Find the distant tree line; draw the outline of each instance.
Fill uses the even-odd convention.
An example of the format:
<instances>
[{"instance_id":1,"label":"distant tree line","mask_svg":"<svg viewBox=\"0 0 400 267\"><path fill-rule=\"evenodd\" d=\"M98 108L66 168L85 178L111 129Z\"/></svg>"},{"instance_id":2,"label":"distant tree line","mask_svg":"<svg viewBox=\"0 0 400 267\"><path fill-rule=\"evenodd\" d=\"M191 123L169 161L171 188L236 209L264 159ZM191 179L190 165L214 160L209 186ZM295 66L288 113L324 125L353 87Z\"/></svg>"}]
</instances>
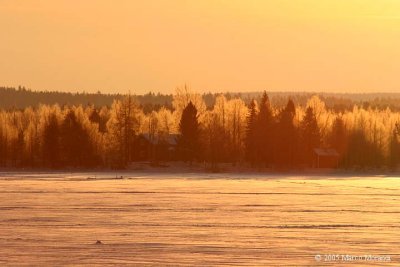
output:
<instances>
[{"instance_id":1,"label":"distant tree line","mask_svg":"<svg viewBox=\"0 0 400 267\"><path fill-rule=\"evenodd\" d=\"M97 106L92 104L84 105L41 105L21 109L16 108L0 111L0 167L25 168L124 168L132 162L142 160L156 161L169 160L204 163L209 168L216 170L222 162L251 168L292 169L313 167L315 163L315 148L331 148L339 153L339 168L358 169L396 168L400 161L400 125L400 113L392 111L388 108L380 109L356 105L350 110L339 111L327 108L325 103L318 95L311 96L303 106L297 104L287 95L285 105L273 105L265 92L259 97L245 102L239 95L228 98L224 95L217 95L212 107L207 106L203 95L190 92L188 87L178 89L172 97L171 103L145 112L135 96L128 95L115 98L111 105ZM151 143L151 154L143 155L143 140ZM176 145L168 148L168 142L172 137L176 139ZM160 156L168 153L169 149L173 149L172 157Z\"/></svg>"},{"instance_id":2,"label":"distant tree line","mask_svg":"<svg viewBox=\"0 0 400 267\"><path fill-rule=\"evenodd\" d=\"M38 91L33 91L21 86L17 88L5 87L0 87L0 109L10 110L11 109L23 109L29 107L37 107L40 105L53 105L57 104L61 106L67 106L92 105L97 108L100 108L106 106L110 107L114 100L121 100L125 96L120 94L104 94L99 91L96 93L85 93L87 92L78 93ZM154 110L157 110L163 107L171 108L172 98L172 94L157 94L150 92L143 95L138 95L132 96L145 113L148 113Z\"/></svg>"},{"instance_id":3,"label":"distant tree line","mask_svg":"<svg viewBox=\"0 0 400 267\"><path fill-rule=\"evenodd\" d=\"M121 94L104 94L99 91L96 93L85 93L87 92L74 93L50 91L33 91L22 86L17 88L7 87L0 87L0 109L8 110L13 109L24 109L28 107L36 108L40 105L54 105L67 106L92 105L97 108L106 106L110 107L114 100L120 100L125 96ZM400 111L400 93L370 93L366 94L356 93L318 93L319 97L325 104L327 109L337 112L351 111L356 106L366 109L370 108L381 110L388 108L392 111ZM162 107L172 109L173 95L150 92L142 95L132 95L135 101L145 114L157 111ZM305 107L309 98L316 93L273 92L269 93L271 105L277 108L284 108L289 96L296 106ZM228 100L240 98L248 105L253 99L257 99L261 96L261 92L233 93L222 93L222 95ZM202 93L202 97L207 109L211 110L215 104L217 98L221 95L220 93Z\"/></svg>"}]
</instances>

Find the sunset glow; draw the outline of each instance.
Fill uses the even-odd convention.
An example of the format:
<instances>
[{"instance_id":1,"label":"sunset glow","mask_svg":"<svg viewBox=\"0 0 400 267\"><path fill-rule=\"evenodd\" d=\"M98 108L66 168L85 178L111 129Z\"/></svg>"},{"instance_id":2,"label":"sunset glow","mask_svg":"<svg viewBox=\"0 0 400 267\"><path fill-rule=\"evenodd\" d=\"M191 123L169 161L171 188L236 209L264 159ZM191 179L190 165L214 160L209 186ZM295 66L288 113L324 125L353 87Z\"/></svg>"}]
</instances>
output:
<instances>
[{"instance_id":1,"label":"sunset glow","mask_svg":"<svg viewBox=\"0 0 400 267\"><path fill-rule=\"evenodd\" d=\"M400 0L0 0L0 158L0 266L322 266L400 266L400 179Z\"/></svg>"},{"instance_id":2,"label":"sunset glow","mask_svg":"<svg viewBox=\"0 0 400 267\"><path fill-rule=\"evenodd\" d=\"M42 90L123 92L131 91L141 93L150 91L172 92L176 86L186 83L197 91L246 91L267 90L359 92L397 92L400 88L399 76L400 62L400 2L396 0L300 0L264 1L260 0L198 1L169 0L133 1L124 0L116 1L97 0L79 1L30 1L0 1L0 32L3 37L0 48L2 62L0 66L1 84L7 86L24 85L33 89Z\"/></svg>"}]
</instances>

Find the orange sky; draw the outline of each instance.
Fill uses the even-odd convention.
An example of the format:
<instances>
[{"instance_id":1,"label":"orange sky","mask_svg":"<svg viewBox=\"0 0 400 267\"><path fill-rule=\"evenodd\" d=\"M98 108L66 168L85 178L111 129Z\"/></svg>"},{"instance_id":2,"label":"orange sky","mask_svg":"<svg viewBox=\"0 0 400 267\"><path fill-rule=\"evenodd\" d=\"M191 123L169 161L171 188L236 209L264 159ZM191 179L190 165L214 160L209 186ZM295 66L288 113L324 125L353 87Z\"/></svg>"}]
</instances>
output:
<instances>
[{"instance_id":1,"label":"orange sky","mask_svg":"<svg viewBox=\"0 0 400 267\"><path fill-rule=\"evenodd\" d=\"M142 93L150 91L172 92L176 86L186 83L197 91L243 91L268 90L358 92L400 92L400 0L192 0L56 0L0 0L0 85L11 86L24 85L33 89L44 90L122 92Z\"/></svg>"}]
</instances>

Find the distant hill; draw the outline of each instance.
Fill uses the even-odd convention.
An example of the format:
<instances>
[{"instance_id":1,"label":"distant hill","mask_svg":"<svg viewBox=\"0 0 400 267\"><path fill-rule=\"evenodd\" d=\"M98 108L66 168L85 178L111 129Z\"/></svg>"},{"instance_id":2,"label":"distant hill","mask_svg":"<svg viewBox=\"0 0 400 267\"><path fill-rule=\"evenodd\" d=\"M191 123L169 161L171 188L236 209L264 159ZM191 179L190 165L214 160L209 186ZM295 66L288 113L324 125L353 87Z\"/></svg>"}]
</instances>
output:
<instances>
[{"instance_id":1,"label":"distant hill","mask_svg":"<svg viewBox=\"0 0 400 267\"><path fill-rule=\"evenodd\" d=\"M0 87L0 109L22 109L30 106L35 107L41 104L54 105L52 104L67 105L93 105L97 107L106 106L110 106L114 99L118 99L124 96L119 94L85 93L72 93L52 91L35 91L21 87L16 88L8 87ZM400 111L400 93L321 93L299 92L267 92L270 97L272 104L278 107L283 107L286 103L289 97L298 105L304 106L312 95L318 94L328 107L338 111L352 109L354 105L383 109L388 107L392 110ZM146 113L164 106L171 109L172 105L173 94L169 94L153 93L152 92L142 95L134 95L137 101ZM227 98L240 97L247 103L252 99L258 99L262 92L250 92L248 93L223 93ZM216 96L220 93L204 93L203 97L207 106L210 107L214 106Z\"/></svg>"},{"instance_id":2,"label":"distant hill","mask_svg":"<svg viewBox=\"0 0 400 267\"><path fill-rule=\"evenodd\" d=\"M66 105L93 104L97 106L110 105L114 99L122 97L117 94L112 95L106 94L71 93L59 92L35 91L28 90L22 87L17 88L12 88L0 87L0 107L5 109L14 108L24 108L30 106L37 106L40 104L46 104L51 105L57 103L61 105Z\"/></svg>"},{"instance_id":3,"label":"distant hill","mask_svg":"<svg viewBox=\"0 0 400 267\"><path fill-rule=\"evenodd\" d=\"M34 91L21 87L17 88L4 87L0 87L0 109L13 109L11 108L22 109L30 106L32 107L36 107L41 104L54 105L52 104L67 105L93 105L97 107L110 106L115 99L119 99L124 96L120 94L103 94L99 92L97 93L72 93L52 91ZM172 95L165 95L150 93L143 95L134 95L139 104L145 107L150 108L162 106L170 106L172 102Z\"/></svg>"}]
</instances>

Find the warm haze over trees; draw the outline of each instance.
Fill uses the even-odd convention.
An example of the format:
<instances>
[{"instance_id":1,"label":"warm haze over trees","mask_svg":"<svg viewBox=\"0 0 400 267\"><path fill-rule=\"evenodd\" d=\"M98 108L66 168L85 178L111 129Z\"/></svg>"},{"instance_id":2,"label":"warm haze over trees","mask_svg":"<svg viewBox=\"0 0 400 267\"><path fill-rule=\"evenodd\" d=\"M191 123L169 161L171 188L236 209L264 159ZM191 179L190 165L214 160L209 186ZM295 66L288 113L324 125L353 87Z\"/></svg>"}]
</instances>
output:
<instances>
[{"instance_id":1,"label":"warm haze over trees","mask_svg":"<svg viewBox=\"0 0 400 267\"><path fill-rule=\"evenodd\" d=\"M5 87L0 87L0 109L24 109L28 107L37 108L40 104L47 105L73 106L86 105L90 104L98 108L106 106L111 106L114 100L120 100L125 96L120 94L104 94L99 92L95 93L77 92L78 93L50 91L34 91L19 85L19 88ZM359 107L383 110L389 108L393 111L400 111L400 93L337 93L317 92L319 98L325 103L327 108L331 109L338 112L351 111L356 104ZM190 88L184 86L176 91L175 95L150 92L142 95L132 95L141 109L146 114L164 107L168 109L178 109L183 110L184 104L188 104L188 95L184 93ZM268 92L271 105L275 108L284 108L289 97L296 105L305 106L309 99L316 93L304 92ZM215 105L216 99L222 93L213 93L209 92L201 94L189 94L190 99L196 106L196 101L199 101L199 95L207 109L211 109ZM257 92L228 93L222 94L228 100L236 98L240 98L248 105L252 99L258 99L261 93ZM176 102L177 99L186 99L186 101ZM202 112L201 106L199 112Z\"/></svg>"},{"instance_id":2,"label":"warm haze over trees","mask_svg":"<svg viewBox=\"0 0 400 267\"><path fill-rule=\"evenodd\" d=\"M170 106L161 105L150 109L145 112L135 96L130 95L116 98L111 105L95 106L91 104L73 105L40 105L21 109L13 108L0 110L0 166L12 168L125 168L132 162L141 160L154 161L173 161L200 162L216 171L220 163L230 163L235 166L260 169L302 169L316 166L315 157L315 148L332 149L339 154L338 168L357 169L388 168L395 169L400 162L400 113L386 108L375 108L355 105L352 109L340 111L327 105L316 95L310 97L304 105L297 104L287 95L285 105L273 105L267 93L253 99L245 100L238 96L227 96L222 94L215 97L212 107L205 104L206 96L191 92L188 87L183 87L172 98Z\"/></svg>"}]
</instances>

